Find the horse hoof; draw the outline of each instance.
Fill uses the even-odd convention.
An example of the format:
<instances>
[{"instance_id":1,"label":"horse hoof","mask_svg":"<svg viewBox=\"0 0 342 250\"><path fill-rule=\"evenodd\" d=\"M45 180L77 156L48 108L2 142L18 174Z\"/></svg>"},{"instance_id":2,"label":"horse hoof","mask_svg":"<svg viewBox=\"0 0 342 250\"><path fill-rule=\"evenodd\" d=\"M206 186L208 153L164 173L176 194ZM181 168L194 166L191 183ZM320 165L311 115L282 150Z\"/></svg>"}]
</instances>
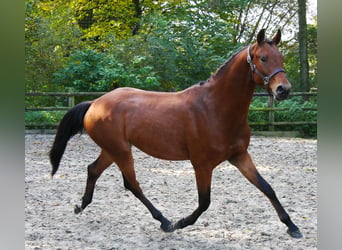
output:
<instances>
[{"instance_id":1,"label":"horse hoof","mask_svg":"<svg viewBox=\"0 0 342 250\"><path fill-rule=\"evenodd\" d=\"M294 231L290 231L288 228L287 232L291 237L296 238L298 239L303 237L302 233L298 230L300 229L298 229Z\"/></svg>"},{"instance_id":2,"label":"horse hoof","mask_svg":"<svg viewBox=\"0 0 342 250\"><path fill-rule=\"evenodd\" d=\"M75 204L74 213L77 214L78 214L84 210L80 207L81 206L76 205Z\"/></svg>"},{"instance_id":3,"label":"horse hoof","mask_svg":"<svg viewBox=\"0 0 342 250\"><path fill-rule=\"evenodd\" d=\"M187 226L189 224L186 224L185 218L180 219L178 222L175 223L174 228L177 229L181 229Z\"/></svg>"},{"instance_id":4,"label":"horse hoof","mask_svg":"<svg viewBox=\"0 0 342 250\"><path fill-rule=\"evenodd\" d=\"M160 224L162 225L160 226L163 231L166 232L171 232L175 231L175 229L171 222L167 222L167 223Z\"/></svg>"}]
</instances>

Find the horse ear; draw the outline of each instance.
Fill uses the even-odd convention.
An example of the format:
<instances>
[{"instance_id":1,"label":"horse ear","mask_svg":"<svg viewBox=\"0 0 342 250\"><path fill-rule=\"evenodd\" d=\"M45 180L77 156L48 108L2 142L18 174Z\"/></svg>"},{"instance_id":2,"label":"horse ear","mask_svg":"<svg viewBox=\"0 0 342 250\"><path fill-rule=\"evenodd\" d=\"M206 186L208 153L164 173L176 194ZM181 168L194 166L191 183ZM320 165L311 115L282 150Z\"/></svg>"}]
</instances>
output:
<instances>
[{"instance_id":1,"label":"horse ear","mask_svg":"<svg viewBox=\"0 0 342 250\"><path fill-rule=\"evenodd\" d=\"M279 28L277 32L277 33L273 38L272 40L275 45L278 45L281 39L281 32Z\"/></svg>"},{"instance_id":2,"label":"horse ear","mask_svg":"<svg viewBox=\"0 0 342 250\"><path fill-rule=\"evenodd\" d=\"M265 40L265 29L261 29L258 34L257 37L257 41L259 45Z\"/></svg>"}]
</instances>

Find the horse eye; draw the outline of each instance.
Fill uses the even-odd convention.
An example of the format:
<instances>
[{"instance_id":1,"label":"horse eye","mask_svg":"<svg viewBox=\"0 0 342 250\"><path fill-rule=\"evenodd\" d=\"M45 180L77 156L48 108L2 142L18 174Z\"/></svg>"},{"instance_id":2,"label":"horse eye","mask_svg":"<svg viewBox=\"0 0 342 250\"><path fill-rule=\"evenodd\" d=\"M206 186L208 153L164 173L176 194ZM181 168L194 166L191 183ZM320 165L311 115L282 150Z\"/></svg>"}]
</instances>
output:
<instances>
[{"instance_id":1,"label":"horse eye","mask_svg":"<svg viewBox=\"0 0 342 250\"><path fill-rule=\"evenodd\" d=\"M265 56L261 56L261 60L262 62L266 62L267 60Z\"/></svg>"}]
</instances>

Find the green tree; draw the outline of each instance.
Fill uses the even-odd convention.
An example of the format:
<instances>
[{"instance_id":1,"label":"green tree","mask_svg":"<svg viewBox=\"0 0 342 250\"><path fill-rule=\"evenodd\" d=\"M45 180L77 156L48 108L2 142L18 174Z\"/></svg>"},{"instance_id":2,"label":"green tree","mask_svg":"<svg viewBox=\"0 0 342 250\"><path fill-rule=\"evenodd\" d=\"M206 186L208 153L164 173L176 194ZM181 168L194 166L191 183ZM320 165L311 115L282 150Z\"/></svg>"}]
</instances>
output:
<instances>
[{"instance_id":1,"label":"green tree","mask_svg":"<svg viewBox=\"0 0 342 250\"><path fill-rule=\"evenodd\" d=\"M70 87L76 91L86 92L87 91L109 91L115 88L127 86L151 90L156 88L160 85L153 71L153 67L149 66L144 66L145 57L137 56L133 57L128 66L123 64L113 55L88 49L86 50L77 50L70 56L65 67L55 73L53 81L56 85L61 85L65 87Z\"/></svg>"},{"instance_id":2,"label":"green tree","mask_svg":"<svg viewBox=\"0 0 342 250\"><path fill-rule=\"evenodd\" d=\"M71 1L71 7L74 13L74 15L80 28L82 29L83 39L87 39L88 41L97 42L108 34L113 35L118 39L122 39L126 38L132 34L132 31L139 21L136 17L134 6L132 1L126 1L110 0L106 1L96 0L92 1L82 0Z\"/></svg>"},{"instance_id":3,"label":"green tree","mask_svg":"<svg viewBox=\"0 0 342 250\"><path fill-rule=\"evenodd\" d=\"M167 11L170 6L174 7L183 2L187 2L184 0L180 0L168 1L164 0L160 1L146 0L129 0L125 1L119 0L109 0L105 1L99 0L90 1L84 0L71 0L71 6L78 24L82 30L83 38L96 43L108 36L114 36L116 40L126 39L132 36L139 34L142 24L146 15L156 10L160 10Z\"/></svg>"},{"instance_id":4,"label":"green tree","mask_svg":"<svg viewBox=\"0 0 342 250\"><path fill-rule=\"evenodd\" d=\"M149 70L153 79L155 76L159 84L150 84L145 81L135 80L146 85L141 87L161 90L179 90L197 82L206 79L233 53L242 46L254 41L256 32L263 28L267 28L270 35L279 27L284 31L282 50L286 57L286 67L288 74L293 80L298 82L298 57L294 51L298 50L296 37L298 4L296 0L199 0L192 1L178 0L169 1L137 0L122 1L116 0L101 1L67 0L26 0L27 11L26 16L26 65L26 90L48 90L61 89L83 79L82 89L86 89L85 85L89 83L89 88L101 90L110 89L117 86L126 86L133 83L128 83L127 79L132 80L134 74L139 80L142 75L148 76ZM87 77L75 74L82 64L71 67L76 55L80 56L81 52L85 53L82 58L89 63L88 57L91 53L94 60L92 66L96 74ZM127 71L132 76L120 78L120 82L115 83L113 75L116 71L126 75ZM61 71L68 75L63 77L69 80L63 85ZM315 62L315 53L310 58L310 68ZM315 72L309 77L313 85ZM139 72L139 66L145 73Z\"/></svg>"},{"instance_id":5,"label":"green tree","mask_svg":"<svg viewBox=\"0 0 342 250\"><path fill-rule=\"evenodd\" d=\"M79 39L80 33L77 25L75 25L73 17L69 7L68 1L56 1L56 2L32 0L26 0L26 7L25 32L25 89L28 91L43 91L55 89L55 87L52 83L52 79L53 73L63 66L64 59L72 51L79 46Z\"/></svg>"}]
</instances>

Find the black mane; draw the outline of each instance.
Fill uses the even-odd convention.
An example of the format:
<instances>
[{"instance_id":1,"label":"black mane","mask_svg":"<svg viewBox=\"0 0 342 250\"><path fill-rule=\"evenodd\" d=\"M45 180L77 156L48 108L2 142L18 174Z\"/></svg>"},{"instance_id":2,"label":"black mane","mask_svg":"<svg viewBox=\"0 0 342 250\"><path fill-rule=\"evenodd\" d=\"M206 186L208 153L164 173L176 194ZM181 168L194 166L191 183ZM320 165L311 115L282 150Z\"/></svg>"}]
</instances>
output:
<instances>
[{"instance_id":1,"label":"black mane","mask_svg":"<svg viewBox=\"0 0 342 250\"><path fill-rule=\"evenodd\" d=\"M201 81L195 84L196 85L202 86L208 82L212 79L215 78L221 74L221 73L226 71L226 68L230 66L236 56L247 47L242 47L244 48L240 49L232 55L211 75L211 77L204 81ZM271 42L272 44L272 41L268 41L266 42Z\"/></svg>"},{"instance_id":2,"label":"black mane","mask_svg":"<svg viewBox=\"0 0 342 250\"><path fill-rule=\"evenodd\" d=\"M244 48L240 49L228 58L216 71L210 78L215 78L222 74L222 72L225 72L226 70L231 64L237 55L247 47L242 47Z\"/></svg>"}]
</instances>

